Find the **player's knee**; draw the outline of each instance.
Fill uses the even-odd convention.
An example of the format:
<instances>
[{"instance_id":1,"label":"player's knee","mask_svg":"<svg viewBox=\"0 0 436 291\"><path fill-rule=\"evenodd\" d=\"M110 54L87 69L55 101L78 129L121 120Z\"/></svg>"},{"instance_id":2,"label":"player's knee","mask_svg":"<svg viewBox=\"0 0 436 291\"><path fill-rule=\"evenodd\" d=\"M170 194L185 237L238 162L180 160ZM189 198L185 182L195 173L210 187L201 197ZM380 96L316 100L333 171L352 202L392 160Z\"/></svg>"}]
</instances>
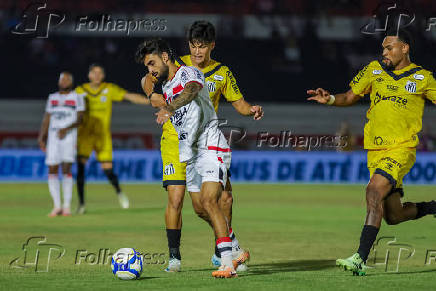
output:
<instances>
[{"instance_id":1,"label":"player's knee","mask_svg":"<svg viewBox=\"0 0 436 291\"><path fill-rule=\"evenodd\" d=\"M387 214L384 218L386 223L389 225L395 225L400 223L401 221L401 220L397 215L393 214Z\"/></svg>"},{"instance_id":2,"label":"player's knee","mask_svg":"<svg viewBox=\"0 0 436 291\"><path fill-rule=\"evenodd\" d=\"M168 201L168 206L177 211L181 211L181 210L183 206L183 199L184 198L176 196L178 197L171 197Z\"/></svg>"},{"instance_id":3,"label":"player's knee","mask_svg":"<svg viewBox=\"0 0 436 291\"><path fill-rule=\"evenodd\" d=\"M367 186L366 189L366 197L367 207L370 208L375 207L381 203L382 201L382 196L380 192L380 189L377 184L373 183L370 182Z\"/></svg>"}]
</instances>

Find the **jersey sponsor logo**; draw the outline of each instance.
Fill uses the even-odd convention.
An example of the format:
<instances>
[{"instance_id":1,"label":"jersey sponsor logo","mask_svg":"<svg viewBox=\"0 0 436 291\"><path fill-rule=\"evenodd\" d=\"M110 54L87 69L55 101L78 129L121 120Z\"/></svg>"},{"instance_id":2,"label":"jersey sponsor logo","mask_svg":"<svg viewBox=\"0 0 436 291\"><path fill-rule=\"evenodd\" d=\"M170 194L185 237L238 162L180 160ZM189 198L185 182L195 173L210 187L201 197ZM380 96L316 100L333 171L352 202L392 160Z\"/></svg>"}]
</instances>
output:
<instances>
[{"instance_id":1,"label":"jersey sponsor logo","mask_svg":"<svg viewBox=\"0 0 436 291\"><path fill-rule=\"evenodd\" d=\"M377 145L381 145L383 144L383 140L382 137L378 136L375 136L374 139L374 144Z\"/></svg>"},{"instance_id":2,"label":"jersey sponsor logo","mask_svg":"<svg viewBox=\"0 0 436 291\"><path fill-rule=\"evenodd\" d=\"M72 116L72 113L71 112L59 111L54 111L56 112L52 112L51 115L56 120L63 120Z\"/></svg>"},{"instance_id":3,"label":"jersey sponsor logo","mask_svg":"<svg viewBox=\"0 0 436 291\"><path fill-rule=\"evenodd\" d=\"M236 94L240 94L238 93L240 92L235 79L230 71L225 72L230 80L231 86L233 90Z\"/></svg>"},{"instance_id":4,"label":"jersey sponsor logo","mask_svg":"<svg viewBox=\"0 0 436 291\"><path fill-rule=\"evenodd\" d=\"M408 92L412 93L416 93L416 82L407 81L406 86L405 84L405 88Z\"/></svg>"},{"instance_id":5,"label":"jersey sponsor logo","mask_svg":"<svg viewBox=\"0 0 436 291\"><path fill-rule=\"evenodd\" d=\"M387 89L393 91L397 91L398 90L398 86L393 85L389 85L388 83L387 88Z\"/></svg>"},{"instance_id":6,"label":"jersey sponsor logo","mask_svg":"<svg viewBox=\"0 0 436 291\"><path fill-rule=\"evenodd\" d=\"M187 139L188 135L188 133L186 132L181 132L179 135L178 139L180 140L178 141L182 141Z\"/></svg>"},{"instance_id":7,"label":"jersey sponsor logo","mask_svg":"<svg viewBox=\"0 0 436 291\"><path fill-rule=\"evenodd\" d=\"M373 72L371 72L375 75L380 75L382 72L382 70L373 70Z\"/></svg>"},{"instance_id":8,"label":"jersey sponsor logo","mask_svg":"<svg viewBox=\"0 0 436 291\"><path fill-rule=\"evenodd\" d=\"M415 74L413 75L414 79L419 80L423 80L424 79L424 75L420 74Z\"/></svg>"},{"instance_id":9,"label":"jersey sponsor logo","mask_svg":"<svg viewBox=\"0 0 436 291\"><path fill-rule=\"evenodd\" d=\"M384 157L379 161L386 161L389 168L389 164L391 169L393 165L399 166L397 167L401 168L402 166L403 165L394 159L390 157Z\"/></svg>"},{"instance_id":10,"label":"jersey sponsor logo","mask_svg":"<svg viewBox=\"0 0 436 291\"><path fill-rule=\"evenodd\" d=\"M100 99L100 101L104 103L105 102L107 101L107 97L105 96L101 96Z\"/></svg>"},{"instance_id":11,"label":"jersey sponsor logo","mask_svg":"<svg viewBox=\"0 0 436 291\"><path fill-rule=\"evenodd\" d=\"M179 109L174 112L173 116L171 116L171 121L173 125L178 127L182 125L183 121L183 117L186 115L188 110L186 106L183 106L183 107Z\"/></svg>"},{"instance_id":12,"label":"jersey sponsor logo","mask_svg":"<svg viewBox=\"0 0 436 291\"><path fill-rule=\"evenodd\" d=\"M218 81L220 81L224 80L224 77L220 75L214 75L214 79Z\"/></svg>"},{"instance_id":13,"label":"jersey sponsor logo","mask_svg":"<svg viewBox=\"0 0 436 291\"><path fill-rule=\"evenodd\" d=\"M216 90L216 84L215 82L207 81L206 83L208 91L211 92L215 92Z\"/></svg>"},{"instance_id":14,"label":"jersey sponsor logo","mask_svg":"<svg viewBox=\"0 0 436 291\"><path fill-rule=\"evenodd\" d=\"M376 95L373 102L374 102L374 105L376 105L381 101L390 101L394 103L394 106L404 107L406 106L408 101L406 98L397 96L383 96L377 92L376 91Z\"/></svg>"},{"instance_id":15,"label":"jersey sponsor logo","mask_svg":"<svg viewBox=\"0 0 436 291\"><path fill-rule=\"evenodd\" d=\"M353 85L358 84L361 79L366 71L368 67L368 65L366 66L360 71L359 72L353 79L352 81Z\"/></svg>"},{"instance_id":16,"label":"jersey sponsor logo","mask_svg":"<svg viewBox=\"0 0 436 291\"><path fill-rule=\"evenodd\" d=\"M164 175L171 175L175 174L175 169L172 163L171 163L167 165L166 164L164 171Z\"/></svg>"},{"instance_id":17,"label":"jersey sponsor logo","mask_svg":"<svg viewBox=\"0 0 436 291\"><path fill-rule=\"evenodd\" d=\"M188 77L186 71L183 71L181 74L181 81L185 83L188 81Z\"/></svg>"}]
</instances>

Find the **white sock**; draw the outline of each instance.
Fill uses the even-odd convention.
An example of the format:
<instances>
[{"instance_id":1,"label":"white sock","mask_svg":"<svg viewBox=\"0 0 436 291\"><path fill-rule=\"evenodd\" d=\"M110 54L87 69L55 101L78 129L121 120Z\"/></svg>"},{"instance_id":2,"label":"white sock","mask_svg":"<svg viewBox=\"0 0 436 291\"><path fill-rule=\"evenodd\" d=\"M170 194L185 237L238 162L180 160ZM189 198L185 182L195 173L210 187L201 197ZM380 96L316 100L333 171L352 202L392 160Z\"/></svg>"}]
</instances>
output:
<instances>
[{"instance_id":1,"label":"white sock","mask_svg":"<svg viewBox=\"0 0 436 291\"><path fill-rule=\"evenodd\" d=\"M64 174L62 182L63 194L64 201L63 206L63 208L65 208L69 209L71 204L72 196L73 183L73 179L71 174Z\"/></svg>"},{"instance_id":2,"label":"white sock","mask_svg":"<svg viewBox=\"0 0 436 291\"><path fill-rule=\"evenodd\" d=\"M224 266L228 266L233 268L232 259L232 243L230 237L220 237L222 238L218 238L216 242L218 250L220 251L221 257L221 265Z\"/></svg>"},{"instance_id":3,"label":"white sock","mask_svg":"<svg viewBox=\"0 0 436 291\"><path fill-rule=\"evenodd\" d=\"M229 237L231 238L232 242L232 249L235 253L235 251L239 251L240 248L239 243L231 227L229 230Z\"/></svg>"},{"instance_id":4,"label":"white sock","mask_svg":"<svg viewBox=\"0 0 436 291\"><path fill-rule=\"evenodd\" d=\"M50 194L52 197L54 205L54 208L60 208L61 206L60 190L60 186L58 174L49 174L48 177L48 185Z\"/></svg>"}]
</instances>

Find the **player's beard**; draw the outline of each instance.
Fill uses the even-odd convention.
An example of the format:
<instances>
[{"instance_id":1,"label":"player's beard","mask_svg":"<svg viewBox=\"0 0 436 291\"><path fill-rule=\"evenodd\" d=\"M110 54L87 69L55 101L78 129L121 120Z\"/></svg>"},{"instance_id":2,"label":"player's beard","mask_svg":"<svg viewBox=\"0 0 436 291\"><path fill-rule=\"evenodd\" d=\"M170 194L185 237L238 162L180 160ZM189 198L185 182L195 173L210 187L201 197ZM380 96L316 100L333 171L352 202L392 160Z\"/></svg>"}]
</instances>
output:
<instances>
[{"instance_id":1,"label":"player's beard","mask_svg":"<svg viewBox=\"0 0 436 291\"><path fill-rule=\"evenodd\" d=\"M161 83L166 82L168 78L169 74L169 67L170 66L163 64L161 73L159 74L158 78L158 82Z\"/></svg>"},{"instance_id":2,"label":"player's beard","mask_svg":"<svg viewBox=\"0 0 436 291\"><path fill-rule=\"evenodd\" d=\"M59 87L59 92L63 93L67 93L71 91L72 90L72 86L67 86L69 87Z\"/></svg>"},{"instance_id":3,"label":"player's beard","mask_svg":"<svg viewBox=\"0 0 436 291\"><path fill-rule=\"evenodd\" d=\"M391 60L384 58L382 58L382 61L384 69L390 71L394 70L396 66L395 66ZM388 64L385 63L384 60L388 60Z\"/></svg>"}]
</instances>

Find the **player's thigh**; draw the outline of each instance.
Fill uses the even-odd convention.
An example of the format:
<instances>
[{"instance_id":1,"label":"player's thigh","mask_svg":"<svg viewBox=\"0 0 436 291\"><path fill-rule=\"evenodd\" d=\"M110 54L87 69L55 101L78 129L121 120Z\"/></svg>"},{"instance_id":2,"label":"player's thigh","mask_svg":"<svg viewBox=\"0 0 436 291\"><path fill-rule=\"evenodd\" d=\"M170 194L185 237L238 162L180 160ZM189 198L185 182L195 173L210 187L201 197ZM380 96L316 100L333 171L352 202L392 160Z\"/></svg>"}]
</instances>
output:
<instances>
[{"instance_id":1,"label":"player's thigh","mask_svg":"<svg viewBox=\"0 0 436 291\"><path fill-rule=\"evenodd\" d=\"M163 178L162 176L163 186L165 188L170 185L186 185L186 163L181 163L179 159L179 148L177 135L172 134L168 134L164 132L161 139L161 154L163 170Z\"/></svg>"},{"instance_id":2,"label":"player's thigh","mask_svg":"<svg viewBox=\"0 0 436 291\"><path fill-rule=\"evenodd\" d=\"M90 135L78 134L77 141L77 154L79 158L82 158L87 160L90 156L94 148L94 136Z\"/></svg>"},{"instance_id":3,"label":"player's thigh","mask_svg":"<svg viewBox=\"0 0 436 291\"><path fill-rule=\"evenodd\" d=\"M70 132L60 141L61 148L60 146L60 150L61 158L62 163L69 163L71 164L75 162L77 154L77 135L75 131L74 130Z\"/></svg>"},{"instance_id":4,"label":"player's thigh","mask_svg":"<svg viewBox=\"0 0 436 291\"><path fill-rule=\"evenodd\" d=\"M202 183L209 182L215 182L219 183L222 187L222 189L226 189L228 167L226 163L224 163L222 158L212 151L207 151L200 155L195 162L195 167L200 175L202 179Z\"/></svg>"},{"instance_id":5,"label":"player's thigh","mask_svg":"<svg viewBox=\"0 0 436 291\"><path fill-rule=\"evenodd\" d=\"M45 161L46 165L50 167L50 166L59 165L61 162L61 143L58 137L57 136L57 131L55 130L49 130L49 133L47 138L46 157Z\"/></svg>"},{"instance_id":6,"label":"player's thigh","mask_svg":"<svg viewBox=\"0 0 436 291\"><path fill-rule=\"evenodd\" d=\"M111 135L109 132L98 137L95 146L96 157L97 159L101 164L106 163L112 163L113 155L112 150L113 152L112 145L112 140ZM112 168L111 165L110 168Z\"/></svg>"}]
</instances>

